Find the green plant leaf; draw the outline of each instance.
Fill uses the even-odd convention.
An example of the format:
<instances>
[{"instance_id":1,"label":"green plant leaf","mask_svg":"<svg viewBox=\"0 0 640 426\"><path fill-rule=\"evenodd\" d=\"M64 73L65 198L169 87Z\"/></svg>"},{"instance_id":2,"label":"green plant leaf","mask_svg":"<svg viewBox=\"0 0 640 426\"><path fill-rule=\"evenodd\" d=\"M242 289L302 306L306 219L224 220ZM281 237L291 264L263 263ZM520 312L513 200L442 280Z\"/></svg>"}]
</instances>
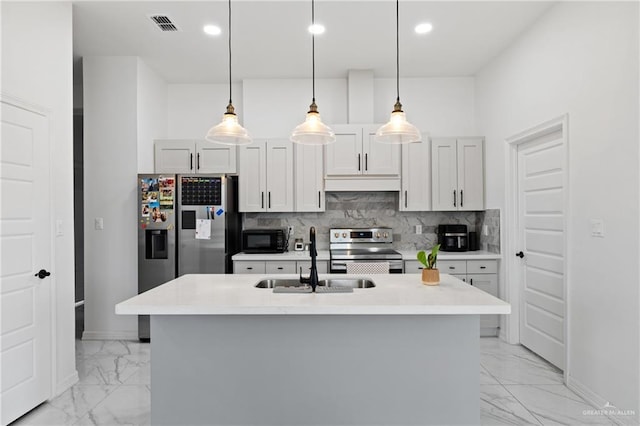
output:
<instances>
[{"instance_id":1,"label":"green plant leaf","mask_svg":"<svg viewBox=\"0 0 640 426\"><path fill-rule=\"evenodd\" d=\"M429 256L429 259L431 264L430 269L432 269L436 268L437 258L438 253L441 245L437 243L437 245L433 247L431 252Z\"/></svg>"},{"instance_id":2,"label":"green plant leaf","mask_svg":"<svg viewBox=\"0 0 640 426\"><path fill-rule=\"evenodd\" d=\"M422 250L417 253L417 260L421 262L424 266L428 268L427 258L426 255L425 251Z\"/></svg>"}]
</instances>

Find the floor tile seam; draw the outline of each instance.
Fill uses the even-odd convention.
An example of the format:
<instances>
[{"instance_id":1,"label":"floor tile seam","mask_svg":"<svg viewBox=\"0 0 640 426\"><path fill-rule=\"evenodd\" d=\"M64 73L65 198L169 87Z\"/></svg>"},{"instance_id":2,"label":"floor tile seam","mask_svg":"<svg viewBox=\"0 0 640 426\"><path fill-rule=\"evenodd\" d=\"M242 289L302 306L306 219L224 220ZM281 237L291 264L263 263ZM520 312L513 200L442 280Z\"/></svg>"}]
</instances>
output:
<instances>
[{"instance_id":1,"label":"floor tile seam","mask_svg":"<svg viewBox=\"0 0 640 426\"><path fill-rule=\"evenodd\" d=\"M499 383L497 384L503 385L484 365L483 366L481 361L480 365L486 373L487 374L497 382Z\"/></svg>"},{"instance_id":2,"label":"floor tile seam","mask_svg":"<svg viewBox=\"0 0 640 426\"><path fill-rule=\"evenodd\" d=\"M518 403L524 407L527 412L529 412L538 423L542 426L546 424L525 404L519 399L508 389L506 385L502 385L505 389ZM530 385L508 385L509 386L532 386Z\"/></svg>"}]
</instances>

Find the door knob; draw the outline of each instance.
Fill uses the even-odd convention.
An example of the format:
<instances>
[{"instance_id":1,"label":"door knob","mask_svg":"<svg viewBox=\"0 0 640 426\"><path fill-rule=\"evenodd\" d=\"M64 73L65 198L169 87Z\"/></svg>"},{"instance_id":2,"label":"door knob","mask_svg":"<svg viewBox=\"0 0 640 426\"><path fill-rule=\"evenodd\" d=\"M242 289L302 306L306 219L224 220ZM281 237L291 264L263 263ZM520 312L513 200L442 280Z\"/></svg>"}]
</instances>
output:
<instances>
[{"instance_id":1,"label":"door knob","mask_svg":"<svg viewBox=\"0 0 640 426\"><path fill-rule=\"evenodd\" d=\"M37 273L34 275L38 277L41 279L43 279L51 275L52 274L44 269L42 269Z\"/></svg>"},{"instance_id":2,"label":"door knob","mask_svg":"<svg viewBox=\"0 0 640 426\"><path fill-rule=\"evenodd\" d=\"M521 250L520 252L516 253L516 256L521 258L521 260L524 256L524 254Z\"/></svg>"}]
</instances>

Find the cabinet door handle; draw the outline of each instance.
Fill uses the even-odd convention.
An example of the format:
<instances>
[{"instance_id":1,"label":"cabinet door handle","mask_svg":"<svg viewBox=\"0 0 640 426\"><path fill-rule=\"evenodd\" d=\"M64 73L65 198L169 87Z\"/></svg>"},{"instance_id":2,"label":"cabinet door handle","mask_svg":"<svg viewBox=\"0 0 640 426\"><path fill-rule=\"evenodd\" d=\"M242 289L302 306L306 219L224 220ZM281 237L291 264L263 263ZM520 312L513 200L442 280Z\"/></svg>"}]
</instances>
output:
<instances>
[{"instance_id":1,"label":"cabinet door handle","mask_svg":"<svg viewBox=\"0 0 640 426\"><path fill-rule=\"evenodd\" d=\"M198 171L200 168L200 153L197 153L197 158L196 167Z\"/></svg>"},{"instance_id":2,"label":"cabinet door handle","mask_svg":"<svg viewBox=\"0 0 640 426\"><path fill-rule=\"evenodd\" d=\"M321 191L318 191L318 208L321 208Z\"/></svg>"},{"instance_id":3,"label":"cabinet door handle","mask_svg":"<svg viewBox=\"0 0 640 426\"><path fill-rule=\"evenodd\" d=\"M358 154L358 171L361 171L361 154Z\"/></svg>"},{"instance_id":4,"label":"cabinet door handle","mask_svg":"<svg viewBox=\"0 0 640 426\"><path fill-rule=\"evenodd\" d=\"M271 206L271 193L269 190L268 195L268 207L270 210Z\"/></svg>"},{"instance_id":5,"label":"cabinet door handle","mask_svg":"<svg viewBox=\"0 0 640 426\"><path fill-rule=\"evenodd\" d=\"M368 171L368 153L365 153L365 171Z\"/></svg>"},{"instance_id":6,"label":"cabinet door handle","mask_svg":"<svg viewBox=\"0 0 640 426\"><path fill-rule=\"evenodd\" d=\"M261 192L261 208L264 208L264 192Z\"/></svg>"},{"instance_id":7,"label":"cabinet door handle","mask_svg":"<svg viewBox=\"0 0 640 426\"><path fill-rule=\"evenodd\" d=\"M405 208L409 207L408 206L408 192L409 191L405 190Z\"/></svg>"},{"instance_id":8,"label":"cabinet door handle","mask_svg":"<svg viewBox=\"0 0 640 426\"><path fill-rule=\"evenodd\" d=\"M470 285L474 286L473 285L473 280L474 279L470 278Z\"/></svg>"},{"instance_id":9,"label":"cabinet door handle","mask_svg":"<svg viewBox=\"0 0 640 426\"><path fill-rule=\"evenodd\" d=\"M457 204L456 197L456 190L453 190L453 206L456 207L456 202Z\"/></svg>"},{"instance_id":10,"label":"cabinet door handle","mask_svg":"<svg viewBox=\"0 0 640 426\"><path fill-rule=\"evenodd\" d=\"M193 170L193 155L191 152L190 157L190 170Z\"/></svg>"},{"instance_id":11,"label":"cabinet door handle","mask_svg":"<svg viewBox=\"0 0 640 426\"><path fill-rule=\"evenodd\" d=\"M460 207L463 207L463 190L460 190Z\"/></svg>"}]
</instances>

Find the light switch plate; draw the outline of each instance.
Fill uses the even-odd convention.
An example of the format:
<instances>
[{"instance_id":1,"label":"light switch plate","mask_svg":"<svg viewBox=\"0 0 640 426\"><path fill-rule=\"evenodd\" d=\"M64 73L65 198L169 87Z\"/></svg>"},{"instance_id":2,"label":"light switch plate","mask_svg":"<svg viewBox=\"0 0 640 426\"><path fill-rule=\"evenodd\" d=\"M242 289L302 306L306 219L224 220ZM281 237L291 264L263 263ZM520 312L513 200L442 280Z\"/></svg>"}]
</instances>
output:
<instances>
[{"instance_id":1,"label":"light switch plate","mask_svg":"<svg viewBox=\"0 0 640 426\"><path fill-rule=\"evenodd\" d=\"M592 219L590 220L591 230L591 236L603 238L604 236L604 221L601 219Z\"/></svg>"},{"instance_id":2,"label":"light switch plate","mask_svg":"<svg viewBox=\"0 0 640 426\"><path fill-rule=\"evenodd\" d=\"M97 217L96 219L95 217L94 224L95 230L103 230L104 228L104 219L101 217Z\"/></svg>"},{"instance_id":3,"label":"light switch plate","mask_svg":"<svg viewBox=\"0 0 640 426\"><path fill-rule=\"evenodd\" d=\"M488 225L483 225L482 228L482 233L484 236L488 236L489 234Z\"/></svg>"},{"instance_id":4,"label":"light switch plate","mask_svg":"<svg viewBox=\"0 0 640 426\"><path fill-rule=\"evenodd\" d=\"M63 221L61 220L56 220L56 236L62 236L64 235L63 228Z\"/></svg>"}]
</instances>

